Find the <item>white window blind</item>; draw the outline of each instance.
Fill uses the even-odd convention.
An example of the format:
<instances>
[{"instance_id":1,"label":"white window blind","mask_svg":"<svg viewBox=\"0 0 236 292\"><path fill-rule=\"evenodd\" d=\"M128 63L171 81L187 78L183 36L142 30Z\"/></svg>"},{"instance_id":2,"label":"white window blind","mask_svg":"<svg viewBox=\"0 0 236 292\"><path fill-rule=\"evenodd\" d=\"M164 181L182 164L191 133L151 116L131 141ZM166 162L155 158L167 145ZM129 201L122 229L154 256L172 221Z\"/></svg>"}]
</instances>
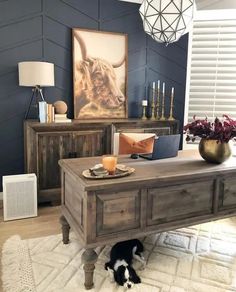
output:
<instances>
[{"instance_id":1,"label":"white window blind","mask_svg":"<svg viewBox=\"0 0 236 292\"><path fill-rule=\"evenodd\" d=\"M227 114L236 119L236 20L214 20L206 21L204 20L194 21L192 36L192 45L190 59L189 77L189 93L188 108L186 114L188 122L192 120L193 114L200 118L205 118L206 116L210 119L217 117L221 118L223 114Z\"/></svg>"}]
</instances>

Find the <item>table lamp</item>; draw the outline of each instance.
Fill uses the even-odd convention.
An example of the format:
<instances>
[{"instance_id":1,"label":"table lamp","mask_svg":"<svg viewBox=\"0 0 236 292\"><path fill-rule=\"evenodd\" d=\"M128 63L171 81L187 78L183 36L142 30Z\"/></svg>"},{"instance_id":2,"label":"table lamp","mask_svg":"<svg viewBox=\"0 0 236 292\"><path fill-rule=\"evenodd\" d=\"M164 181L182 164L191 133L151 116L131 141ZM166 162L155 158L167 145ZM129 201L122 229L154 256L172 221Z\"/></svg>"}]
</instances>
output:
<instances>
[{"instance_id":1,"label":"table lamp","mask_svg":"<svg viewBox=\"0 0 236 292\"><path fill-rule=\"evenodd\" d=\"M43 87L47 87L54 86L54 64L46 62L30 61L24 61L26 62L22 62L18 63L19 79L19 86L33 87L32 92L32 94L27 111L25 115L25 119L27 119L34 97L36 100L36 105L39 100L45 100L42 93L42 89L41 86Z\"/></svg>"}]
</instances>

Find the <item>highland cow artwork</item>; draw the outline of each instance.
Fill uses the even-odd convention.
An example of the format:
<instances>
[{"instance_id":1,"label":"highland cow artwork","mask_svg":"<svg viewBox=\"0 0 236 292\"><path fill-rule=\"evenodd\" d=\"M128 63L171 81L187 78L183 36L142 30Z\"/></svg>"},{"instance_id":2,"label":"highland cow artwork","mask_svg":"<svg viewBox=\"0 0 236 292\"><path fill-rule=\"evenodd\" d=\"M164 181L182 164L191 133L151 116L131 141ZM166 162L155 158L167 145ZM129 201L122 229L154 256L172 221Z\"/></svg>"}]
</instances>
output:
<instances>
[{"instance_id":1,"label":"highland cow artwork","mask_svg":"<svg viewBox=\"0 0 236 292\"><path fill-rule=\"evenodd\" d=\"M118 33L113 33L98 31L87 30L76 28L73 31L73 75L74 97L74 119L109 118L114 119L127 117L127 99L126 95L127 81L127 35Z\"/></svg>"}]
</instances>

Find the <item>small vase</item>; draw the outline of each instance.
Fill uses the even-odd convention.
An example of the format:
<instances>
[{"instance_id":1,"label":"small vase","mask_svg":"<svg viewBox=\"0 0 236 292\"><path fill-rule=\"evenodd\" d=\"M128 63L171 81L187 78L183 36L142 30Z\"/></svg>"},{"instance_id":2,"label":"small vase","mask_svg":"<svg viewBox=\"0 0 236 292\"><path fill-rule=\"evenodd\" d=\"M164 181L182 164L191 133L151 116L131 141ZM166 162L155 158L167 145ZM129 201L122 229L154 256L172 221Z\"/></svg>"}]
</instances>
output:
<instances>
[{"instance_id":1,"label":"small vase","mask_svg":"<svg viewBox=\"0 0 236 292\"><path fill-rule=\"evenodd\" d=\"M220 164L221 163L228 159L231 155L231 151L229 143L223 142L223 143L219 141L211 139L206 139L202 138L199 144L199 152L203 159L207 161L207 162L216 163Z\"/></svg>"}]
</instances>

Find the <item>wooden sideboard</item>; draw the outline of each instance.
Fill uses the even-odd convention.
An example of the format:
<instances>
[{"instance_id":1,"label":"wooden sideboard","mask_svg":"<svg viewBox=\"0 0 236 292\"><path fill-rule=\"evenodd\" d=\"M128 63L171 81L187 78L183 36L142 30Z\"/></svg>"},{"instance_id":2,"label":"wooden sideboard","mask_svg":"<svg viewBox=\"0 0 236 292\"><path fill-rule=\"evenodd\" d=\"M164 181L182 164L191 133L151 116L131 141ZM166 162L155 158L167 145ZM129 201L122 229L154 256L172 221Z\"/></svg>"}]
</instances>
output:
<instances>
[{"instance_id":1,"label":"wooden sideboard","mask_svg":"<svg viewBox=\"0 0 236 292\"><path fill-rule=\"evenodd\" d=\"M178 133L179 124L178 121L158 121L135 119L126 119L122 120L96 120L74 121L71 123L41 123L33 121L26 121L24 125L25 173L36 173L38 182L38 202L60 200L60 175L58 163L60 159L81 157L98 156L105 154L111 153L113 140L113 132L153 132L159 135Z\"/></svg>"},{"instance_id":2,"label":"wooden sideboard","mask_svg":"<svg viewBox=\"0 0 236 292\"><path fill-rule=\"evenodd\" d=\"M231 216L236 214L236 158L233 157L224 163L219 165L207 163L200 156L197 151L180 151L178 157L152 161L147 161L141 158L136 160L123 156L118 158L119 163L135 168L135 172L127 177L112 179L85 179L82 175L82 171L101 161L100 157L84 158L59 161L62 171L62 214L61 221L63 229L63 243L69 243L69 232L70 226L76 234L85 250L82 256L85 274L85 288L90 289L93 285L93 271L97 256L94 248L99 246L133 238L138 238L153 233L170 230L222 218Z\"/></svg>"}]
</instances>

